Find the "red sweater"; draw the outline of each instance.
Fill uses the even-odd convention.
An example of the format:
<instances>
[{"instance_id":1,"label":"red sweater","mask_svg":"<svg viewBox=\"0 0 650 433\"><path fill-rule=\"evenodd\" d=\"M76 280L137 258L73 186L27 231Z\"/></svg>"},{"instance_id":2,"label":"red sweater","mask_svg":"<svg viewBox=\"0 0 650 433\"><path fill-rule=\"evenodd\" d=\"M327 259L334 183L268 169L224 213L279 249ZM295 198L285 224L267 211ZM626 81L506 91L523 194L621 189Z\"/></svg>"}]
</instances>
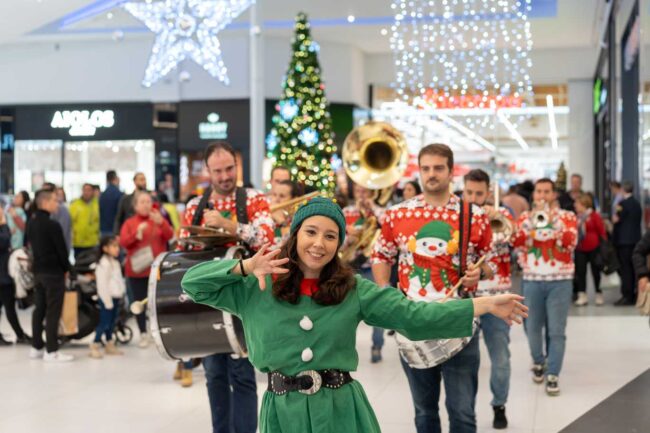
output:
<instances>
[{"instance_id":1,"label":"red sweater","mask_svg":"<svg viewBox=\"0 0 650 433\"><path fill-rule=\"evenodd\" d=\"M164 218L160 225L156 225L151 219L136 214L126 220L121 229L120 234L120 244L127 251L126 260L125 273L127 277L138 278L145 278L149 276L149 269L145 270L140 273L135 273L132 269L130 261L130 256L141 248L148 246L152 248L154 257L168 250L168 242L173 236L173 229ZM136 239L137 228L139 224L146 221L149 226L144 230L142 240Z\"/></svg>"},{"instance_id":2,"label":"red sweater","mask_svg":"<svg viewBox=\"0 0 650 433\"><path fill-rule=\"evenodd\" d=\"M575 251L588 252L592 251L598 247L600 243L600 238L606 239L607 235L605 229L602 219L598 212L592 211L585 223L586 228L584 236L577 246Z\"/></svg>"}]
</instances>

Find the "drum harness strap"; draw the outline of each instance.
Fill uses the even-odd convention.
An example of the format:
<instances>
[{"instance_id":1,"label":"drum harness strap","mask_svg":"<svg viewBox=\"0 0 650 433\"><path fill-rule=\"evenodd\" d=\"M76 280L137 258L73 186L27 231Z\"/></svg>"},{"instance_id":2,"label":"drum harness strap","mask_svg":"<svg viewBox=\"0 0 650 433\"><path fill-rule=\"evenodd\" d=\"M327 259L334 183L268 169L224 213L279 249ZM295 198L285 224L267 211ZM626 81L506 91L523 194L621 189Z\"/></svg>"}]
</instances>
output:
<instances>
[{"instance_id":1,"label":"drum harness strap","mask_svg":"<svg viewBox=\"0 0 650 433\"><path fill-rule=\"evenodd\" d=\"M467 259L469 247L469 244L471 233L472 206L470 202L460 199L459 232L459 249L460 259L459 278L464 276L467 266ZM459 291L459 295L464 298L471 296L463 287Z\"/></svg>"},{"instance_id":2,"label":"drum harness strap","mask_svg":"<svg viewBox=\"0 0 650 433\"><path fill-rule=\"evenodd\" d=\"M237 187L235 193L237 223L248 224L247 203L247 196L246 189L244 188ZM212 188L210 185L205 191L202 196L192 221L192 225L196 226L200 225L203 215L204 210L207 208L212 209L212 206L208 203L212 192Z\"/></svg>"}]
</instances>

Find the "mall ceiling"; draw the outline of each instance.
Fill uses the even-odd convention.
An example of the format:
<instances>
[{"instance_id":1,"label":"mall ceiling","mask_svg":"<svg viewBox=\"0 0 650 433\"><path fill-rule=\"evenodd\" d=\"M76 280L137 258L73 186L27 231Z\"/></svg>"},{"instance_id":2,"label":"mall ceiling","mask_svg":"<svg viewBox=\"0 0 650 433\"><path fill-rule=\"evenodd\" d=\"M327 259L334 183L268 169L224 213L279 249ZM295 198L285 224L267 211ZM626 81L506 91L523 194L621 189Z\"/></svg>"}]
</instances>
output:
<instances>
[{"instance_id":1,"label":"mall ceiling","mask_svg":"<svg viewBox=\"0 0 650 433\"><path fill-rule=\"evenodd\" d=\"M0 44L35 41L57 41L68 38L81 39L94 39L115 38L116 33L128 37L152 37L146 29L118 6L126 0L1 0L0 5ZM293 19L298 10L306 12L311 19L314 36L317 40L353 44L366 53L380 53L390 51L388 37L382 34L382 29L389 29L392 22L391 0L258 0L258 7L265 32L271 36L289 37L292 31ZM531 27L534 42L533 49L596 47L601 29L600 23L605 7L605 0L532 0ZM250 16L246 12L225 32L244 32ZM621 12L627 15L633 0L621 0ZM354 16L354 22L348 22L348 16ZM650 36L646 34L644 40L649 41ZM649 16L646 9L644 16Z\"/></svg>"}]
</instances>

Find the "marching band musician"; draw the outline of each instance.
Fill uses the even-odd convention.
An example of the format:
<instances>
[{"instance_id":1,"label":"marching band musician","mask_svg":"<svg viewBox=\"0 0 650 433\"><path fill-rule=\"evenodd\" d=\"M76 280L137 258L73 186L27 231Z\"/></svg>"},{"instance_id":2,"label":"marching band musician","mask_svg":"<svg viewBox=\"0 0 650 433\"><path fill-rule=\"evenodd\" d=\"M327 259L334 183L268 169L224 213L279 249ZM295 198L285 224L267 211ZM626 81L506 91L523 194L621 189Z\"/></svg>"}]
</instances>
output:
<instances>
[{"instance_id":1,"label":"marching band musician","mask_svg":"<svg viewBox=\"0 0 650 433\"><path fill-rule=\"evenodd\" d=\"M236 188L237 174L236 155L230 144L222 141L210 143L204 153L204 161L209 172L211 185L201 197L196 197L188 203L184 216L184 226L196 225L220 228L242 240L251 250L256 251L264 244L274 242L273 221L269 213L268 201L262 193L252 189ZM254 433L257 428L257 391L254 369L247 358L234 359L228 354L214 354L203 359L212 416L213 433L230 433L233 427L237 433ZM181 237L188 237L187 231L181 230Z\"/></svg>"},{"instance_id":2,"label":"marching band musician","mask_svg":"<svg viewBox=\"0 0 650 433\"><path fill-rule=\"evenodd\" d=\"M343 248L356 245L363 234L364 226L369 218L375 216L377 223L379 223L386 209L377 204L373 197L374 191L353 182L352 188L354 203L343 208L343 212L346 222L346 242ZM358 270L363 277L372 280L372 270L368 259L363 253L362 248L357 248L350 264L353 268ZM371 362L376 363L382 360L381 352L384 342L384 329L377 327L373 327L371 354Z\"/></svg>"},{"instance_id":3,"label":"marching band musician","mask_svg":"<svg viewBox=\"0 0 650 433\"><path fill-rule=\"evenodd\" d=\"M511 370L510 366L509 335L509 328L506 323L490 314L482 315L480 324L491 362L490 386L493 396L491 404L494 412L493 429L506 429L508 424L505 409L508 395ZM480 281L475 296L492 296L498 294L510 293L511 287L511 236L493 231L491 248L492 252L490 260L496 270L495 274L492 278ZM491 222L499 218L506 224L510 224L510 235L514 226L514 220L511 214L506 208L501 206L497 207L486 205L489 193L490 177L486 172L480 169L473 169L464 176L464 185L463 198L483 208Z\"/></svg>"},{"instance_id":4,"label":"marching band musician","mask_svg":"<svg viewBox=\"0 0 650 433\"><path fill-rule=\"evenodd\" d=\"M386 211L379 239L376 244L372 259L372 269L376 283L381 287L388 286L391 264L399 254L399 287L411 299L417 301L434 302L442 299L459 280L461 256L465 257L465 271L462 285L465 290L473 291L480 279L490 279L494 273L486 263L479 267L472 266L480 257L489 253L492 235L488 219L483 210L474 205L463 204L458 197L450 193L454 156L452 150L445 144L430 144L421 149L418 156L419 171L424 193L390 208ZM450 433L476 432L475 402L478 383L479 355L478 338L474 337L467 346L452 358L434 367L423 369L412 368L401 359L409 384L415 408L415 424L418 433L441 432L438 404L440 393L440 381L443 377L446 393L446 404L450 419ZM465 227L461 237L461 221Z\"/></svg>"},{"instance_id":5,"label":"marching band musician","mask_svg":"<svg viewBox=\"0 0 650 433\"><path fill-rule=\"evenodd\" d=\"M275 206L283 204L299 195L297 184L289 180L281 180L271 184L271 189L268 196L270 206ZM291 221L291 215L287 209L280 209L271 213L274 223L274 248L279 248L289 235L289 229Z\"/></svg>"},{"instance_id":6,"label":"marching band musician","mask_svg":"<svg viewBox=\"0 0 650 433\"><path fill-rule=\"evenodd\" d=\"M289 239L281 248L267 253L267 246L262 247L254 257L243 260L225 260L205 262L192 267L184 276L181 284L185 292L196 302L231 312L242 319L251 361L261 371L268 374L268 387L263 397L260 413L260 433L380 433L380 427L362 386L350 375L358 366L358 355L355 348L357 330L360 320L372 325L396 329L413 339L461 337L471 335L473 317L490 312L509 322L521 323L521 318L526 316L526 307L519 303L522 298L513 294L484 298L458 300L445 304L414 302L408 300L395 290L383 289L354 273L338 256L338 251L345 238L345 221L340 207L327 198L316 197L300 207L294 215Z\"/></svg>"},{"instance_id":7,"label":"marching band musician","mask_svg":"<svg viewBox=\"0 0 650 433\"><path fill-rule=\"evenodd\" d=\"M565 332L568 313L572 298L572 282L574 275L574 263L573 254L577 241L577 219L573 212L560 209L556 201L555 183L546 177L536 181L533 196L534 205L532 211L522 213L518 220L518 229L514 235L513 244L518 250L518 260L523 272L523 294L530 309L530 314L526 324L526 331L533 363L533 382L542 383L546 380L545 388L548 395L558 395L560 391L558 378L562 367L566 339ZM543 334L544 326L547 344L545 351Z\"/></svg>"}]
</instances>

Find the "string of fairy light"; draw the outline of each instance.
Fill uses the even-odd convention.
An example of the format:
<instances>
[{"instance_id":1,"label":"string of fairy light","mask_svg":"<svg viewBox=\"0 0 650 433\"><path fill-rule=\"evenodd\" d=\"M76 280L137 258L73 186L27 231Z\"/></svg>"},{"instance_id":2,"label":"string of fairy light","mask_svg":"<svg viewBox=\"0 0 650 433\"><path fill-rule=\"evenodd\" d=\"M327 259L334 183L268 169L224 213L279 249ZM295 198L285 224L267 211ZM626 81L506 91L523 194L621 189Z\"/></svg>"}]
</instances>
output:
<instances>
[{"instance_id":1,"label":"string of fairy light","mask_svg":"<svg viewBox=\"0 0 650 433\"><path fill-rule=\"evenodd\" d=\"M307 185L322 190L332 190L335 185L334 174L330 161L336 149L331 128L331 122L324 85L321 81L321 73L317 55L319 51L319 45L311 39L309 23L305 14L299 14L296 19L295 34L292 44L293 54L283 85L282 97L276 107L276 113L272 119L274 125L266 140L268 155L274 164L288 167L291 171L294 179Z\"/></svg>"},{"instance_id":2,"label":"string of fairy light","mask_svg":"<svg viewBox=\"0 0 650 433\"><path fill-rule=\"evenodd\" d=\"M507 97L524 108L532 98L532 84L530 75L532 40L528 18L531 8L531 0L438 0L432 1L394 0L391 5L395 18L390 39L396 71L394 87L400 100L410 103L424 101L434 108L443 103L447 106L457 103L465 108L495 108ZM474 127L493 127L492 118L487 116L466 116L463 121ZM516 125L523 119L518 117L510 120Z\"/></svg>"}]
</instances>

